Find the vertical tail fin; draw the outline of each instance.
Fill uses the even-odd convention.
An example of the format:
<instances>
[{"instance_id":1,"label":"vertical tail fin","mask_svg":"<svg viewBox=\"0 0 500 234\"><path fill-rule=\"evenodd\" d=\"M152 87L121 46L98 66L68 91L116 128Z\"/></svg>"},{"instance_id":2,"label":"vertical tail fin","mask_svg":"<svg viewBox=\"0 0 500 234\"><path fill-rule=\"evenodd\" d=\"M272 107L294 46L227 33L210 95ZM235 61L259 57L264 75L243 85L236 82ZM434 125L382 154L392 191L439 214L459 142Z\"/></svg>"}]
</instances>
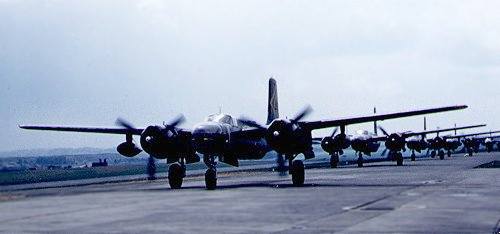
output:
<instances>
[{"instance_id":1,"label":"vertical tail fin","mask_svg":"<svg viewBox=\"0 0 500 234\"><path fill-rule=\"evenodd\" d=\"M378 135L378 130L377 121L374 121L374 134L377 135ZM375 115L377 112L376 107L375 106L373 110Z\"/></svg>"},{"instance_id":2,"label":"vertical tail fin","mask_svg":"<svg viewBox=\"0 0 500 234\"><path fill-rule=\"evenodd\" d=\"M267 124L269 124L274 120L278 118L279 118L278 98L277 87L276 80L270 77L269 82L269 87L268 106L268 113Z\"/></svg>"}]
</instances>

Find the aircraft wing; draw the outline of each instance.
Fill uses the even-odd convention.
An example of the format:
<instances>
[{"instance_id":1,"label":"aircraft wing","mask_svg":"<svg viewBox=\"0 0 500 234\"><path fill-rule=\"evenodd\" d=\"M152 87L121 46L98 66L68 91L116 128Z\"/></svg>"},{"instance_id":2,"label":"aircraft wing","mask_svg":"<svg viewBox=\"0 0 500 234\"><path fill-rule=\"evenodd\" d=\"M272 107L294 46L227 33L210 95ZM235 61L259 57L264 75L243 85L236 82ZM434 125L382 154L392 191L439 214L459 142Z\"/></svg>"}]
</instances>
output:
<instances>
[{"instance_id":1,"label":"aircraft wing","mask_svg":"<svg viewBox=\"0 0 500 234\"><path fill-rule=\"evenodd\" d=\"M54 131L73 132L92 133L115 134L124 134L141 135L144 129L136 128L129 129L123 128L104 128L82 127L74 127L52 126L37 126L23 125L18 126L23 129L32 130L39 130Z\"/></svg>"},{"instance_id":2,"label":"aircraft wing","mask_svg":"<svg viewBox=\"0 0 500 234\"><path fill-rule=\"evenodd\" d=\"M403 135L406 137L408 137L422 135L437 133L450 131L467 129L483 127L487 126L485 125L487 124L482 124L480 125L474 125L461 127L457 127L444 129L431 130L427 131L417 132L412 132L404 133Z\"/></svg>"},{"instance_id":3,"label":"aircraft wing","mask_svg":"<svg viewBox=\"0 0 500 234\"><path fill-rule=\"evenodd\" d=\"M447 136L443 138L459 138L475 136L489 134L500 133L500 131L488 131L490 132L485 132L470 134L457 135L451 136Z\"/></svg>"},{"instance_id":4,"label":"aircraft wing","mask_svg":"<svg viewBox=\"0 0 500 234\"><path fill-rule=\"evenodd\" d=\"M305 128L312 130L319 129L334 127L343 126L354 124L392 119L399 118L435 113L465 109L468 107L465 105L460 105L458 106L453 106L437 108L417 110L413 111L401 112L394 113L365 116L349 118L338 119L334 120L314 121L304 121L298 123Z\"/></svg>"}]
</instances>

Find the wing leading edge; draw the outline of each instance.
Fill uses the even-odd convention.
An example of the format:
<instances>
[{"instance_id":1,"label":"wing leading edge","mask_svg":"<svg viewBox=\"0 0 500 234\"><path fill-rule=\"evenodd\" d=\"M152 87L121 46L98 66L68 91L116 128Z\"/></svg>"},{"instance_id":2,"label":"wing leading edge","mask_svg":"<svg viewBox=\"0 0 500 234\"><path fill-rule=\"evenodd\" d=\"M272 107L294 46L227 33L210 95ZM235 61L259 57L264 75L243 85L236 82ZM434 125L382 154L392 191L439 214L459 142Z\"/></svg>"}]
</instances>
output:
<instances>
[{"instance_id":1,"label":"wing leading edge","mask_svg":"<svg viewBox=\"0 0 500 234\"><path fill-rule=\"evenodd\" d=\"M20 125L19 127L23 129L32 130L58 131L69 132L93 133L112 134L124 134L141 135L144 129L136 128L131 129L119 128L104 128L82 127L73 127L51 126L38 126Z\"/></svg>"},{"instance_id":2,"label":"wing leading edge","mask_svg":"<svg viewBox=\"0 0 500 234\"><path fill-rule=\"evenodd\" d=\"M412 111L392 113L388 114L382 114L376 115L347 118L333 120L315 121L305 121L300 123L303 127L311 130L349 125L354 124L377 121L381 121L391 119L407 117L419 115L423 115L427 114L443 112L459 110L469 108L465 105L459 105L457 106L452 106L437 108L425 109Z\"/></svg>"}]
</instances>

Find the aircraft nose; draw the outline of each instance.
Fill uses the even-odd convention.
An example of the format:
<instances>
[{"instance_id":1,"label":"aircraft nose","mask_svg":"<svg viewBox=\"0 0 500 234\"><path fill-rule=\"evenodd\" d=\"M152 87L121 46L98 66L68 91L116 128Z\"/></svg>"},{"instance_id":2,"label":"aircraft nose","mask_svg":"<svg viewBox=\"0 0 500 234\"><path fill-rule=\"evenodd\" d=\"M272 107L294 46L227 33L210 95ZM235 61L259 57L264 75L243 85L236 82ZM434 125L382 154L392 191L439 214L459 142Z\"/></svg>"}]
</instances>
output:
<instances>
[{"instance_id":1,"label":"aircraft nose","mask_svg":"<svg viewBox=\"0 0 500 234\"><path fill-rule=\"evenodd\" d=\"M220 126L208 124L203 124L205 125L200 125L196 127L193 131L193 136L192 134L194 146L197 152L204 154L209 154L218 152L222 146L221 136L222 130Z\"/></svg>"},{"instance_id":2,"label":"aircraft nose","mask_svg":"<svg viewBox=\"0 0 500 234\"><path fill-rule=\"evenodd\" d=\"M204 124L205 125L200 125L196 127L193 131L193 136L201 136L208 137L211 135L216 134L220 134L222 131L220 127L216 125Z\"/></svg>"}]
</instances>

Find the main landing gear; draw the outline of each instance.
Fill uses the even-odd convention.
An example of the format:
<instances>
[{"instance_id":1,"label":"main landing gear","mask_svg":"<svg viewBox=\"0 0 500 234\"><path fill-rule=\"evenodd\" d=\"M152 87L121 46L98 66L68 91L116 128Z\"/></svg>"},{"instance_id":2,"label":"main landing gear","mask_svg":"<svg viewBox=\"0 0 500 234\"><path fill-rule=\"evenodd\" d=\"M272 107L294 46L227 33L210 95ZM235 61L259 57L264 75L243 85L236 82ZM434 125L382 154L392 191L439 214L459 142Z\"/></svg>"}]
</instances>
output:
<instances>
[{"instance_id":1,"label":"main landing gear","mask_svg":"<svg viewBox=\"0 0 500 234\"><path fill-rule=\"evenodd\" d=\"M447 156L450 157L451 157L452 153L449 149L447 152Z\"/></svg>"},{"instance_id":2,"label":"main landing gear","mask_svg":"<svg viewBox=\"0 0 500 234\"><path fill-rule=\"evenodd\" d=\"M303 162L300 160L296 160L294 161L293 161L290 167L290 172L292 176L292 182L294 186L302 186L304 185L305 175L305 168Z\"/></svg>"},{"instance_id":3,"label":"main landing gear","mask_svg":"<svg viewBox=\"0 0 500 234\"><path fill-rule=\"evenodd\" d=\"M397 152L395 153L395 157L397 164L397 166L402 166L403 164L403 156L401 152Z\"/></svg>"},{"instance_id":4,"label":"main landing gear","mask_svg":"<svg viewBox=\"0 0 500 234\"><path fill-rule=\"evenodd\" d=\"M394 152L389 152L390 156L393 160L394 161L396 161L397 165L398 166L402 166L403 164L403 156L401 152L393 151Z\"/></svg>"},{"instance_id":5,"label":"main landing gear","mask_svg":"<svg viewBox=\"0 0 500 234\"><path fill-rule=\"evenodd\" d=\"M438 155L440 160L444 160L445 156L445 154L443 150L439 150Z\"/></svg>"},{"instance_id":6,"label":"main landing gear","mask_svg":"<svg viewBox=\"0 0 500 234\"><path fill-rule=\"evenodd\" d=\"M151 181L156 180L156 168L155 159L151 156L149 156L148 161L147 168L147 172L148 176L147 179Z\"/></svg>"},{"instance_id":7,"label":"main landing gear","mask_svg":"<svg viewBox=\"0 0 500 234\"><path fill-rule=\"evenodd\" d=\"M358 152L358 156L357 163L358 167L363 167L363 159L362 152Z\"/></svg>"},{"instance_id":8,"label":"main landing gear","mask_svg":"<svg viewBox=\"0 0 500 234\"><path fill-rule=\"evenodd\" d=\"M411 156L411 161L416 161L416 155L414 150L413 149Z\"/></svg>"},{"instance_id":9,"label":"main landing gear","mask_svg":"<svg viewBox=\"0 0 500 234\"><path fill-rule=\"evenodd\" d=\"M331 154L330 161L330 167L333 168L337 168L339 161L339 153L337 152L335 152Z\"/></svg>"},{"instance_id":10,"label":"main landing gear","mask_svg":"<svg viewBox=\"0 0 500 234\"><path fill-rule=\"evenodd\" d=\"M217 186L217 174L216 167L215 156L211 156L205 155L204 158L204 162L208 168L205 173L205 181L206 189L209 190L215 190Z\"/></svg>"},{"instance_id":11,"label":"main landing gear","mask_svg":"<svg viewBox=\"0 0 500 234\"><path fill-rule=\"evenodd\" d=\"M186 168L184 163L181 158L180 162L174 163L170 165L168 173L168 178L171 189L179 189L182 187L183 179L186 175Z\"/></svg>"},{"instance_id":12,"label":"main landing gear","mask_svg":"<svg viewBox=\"0 0 500 234\"><path fill-rule=\"evenodd\" d=\"M432 150L430 154L431 158L435 158L436 156L436 151L433 150L433 152Z\"/></svg>"}]
</instances>

